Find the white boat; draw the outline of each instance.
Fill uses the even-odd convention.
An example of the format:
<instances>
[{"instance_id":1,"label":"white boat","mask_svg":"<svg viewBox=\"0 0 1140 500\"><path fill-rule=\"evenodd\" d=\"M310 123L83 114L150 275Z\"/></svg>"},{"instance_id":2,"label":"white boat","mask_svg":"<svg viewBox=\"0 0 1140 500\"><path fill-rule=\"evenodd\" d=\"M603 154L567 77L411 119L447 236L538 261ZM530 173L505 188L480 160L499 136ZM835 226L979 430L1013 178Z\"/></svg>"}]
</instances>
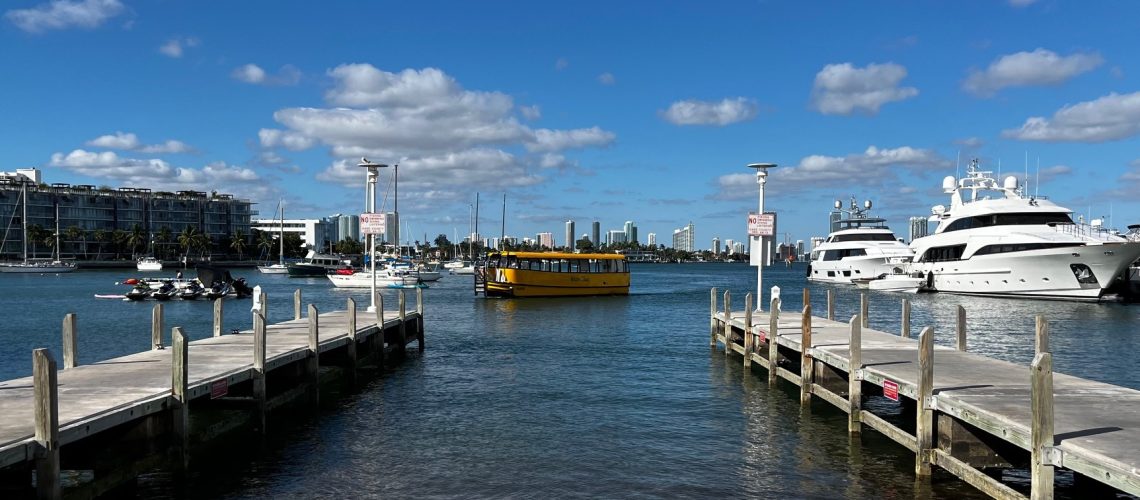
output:
<instances>
[{"instance_id":1,"label":"white boat","mask_svg":"<svg viewBox=\"0 0 1140 500\"><path fill-rule=\"evenodd\" d=\"M922 276L903 273L891 273L868 279L860 279L855 281L856 287L879 291L906 292L916 293L923 285L925 280Z\"/></svg>"},{"instance_id":2,"label":"white boat","mask_svg":"<svg viewBox=\"0 0 1140 500\"><path fill-rule=\"evenodd\" d=\"M59 235L59 215L58 204L56 205L55 230L55 245L54 249L55 257L52 261L32 261L28 259L27 252L27 200L26 195L27 183L22 183L21 200L23 200L23 215L21 219L23 228L23 262L0 264L0 272L7 273L25 273L48 274L70 273L77 269L73 263L59 261L59 255L60 242Z\"/></svg>"},{"instance_id":3,"label":"white boat","mask_svg":"<svg viewBox=\"0 0 1140 500\"><path fill-rule=\"evenodd\" d=\"M1074 222L1070 210L1039 196L1029 197L1020 190L1016 177L1007 177L1001 185L986 171L981 170L976 159L969 164L966 176L960 179L949 176L943 180L943 190L951 196L950 208L940 205L933 207L930 219L939 223L933 235L915 239L911 244L916 254L908 271L921 273L925 280L923 287L932 291L966 294L1078 300L1098 300L1140 255L1140 244L1104 227L1100 220Z\"/></svg>"},{"instance_id":4,"label":"white boat","mask_svg":"<svg viewBox=\"0 0 1140 500\"><path fill-rule=\"evenodd\" d=\"M414 285L424 282L416 274L398 271L391 268L376 269L376 277L375 282L378 287L386 287L390 285ZM373 285L372 271L366 270L347 274L335 273L326 276L337 288L369 288Z\"/></svg>"},{"instance_id":5,"label":"white boat","mask_svg":"<svg viewBox=\"0 0 1140 500\"><path fill-rule=\"evenodd\" d=\"M260 266L258 266L259 272L263 274L288 274L288 267L284 262L284 224L283 201L279 203L280 218L279 239L280 246L279 253L279 263Z\"/></svg>"},{"instance_id":6,"label":"white boat","mask_svg":"<svg viewBox=\"0 0 1140 500\"><path fill-rule=\"evenodd\" d=\"M467 265L461 267L453 268L449 270L450 274L459 275L473 275L475 271L475 267L473 264L467 263Z\"/></svg>"},{"instance_id":7,"label":"white boat","mask_svg":"<svg viewBox=\"0 0 1140 500\"><path fill-rule=\"evenodd\" d=\"M466 267L471 267L471 262L467 260L458 259L447 262L443 264L443 268L448 269L456 269Z\"/></svg>"},{"instance_id":8,"label":"white boat","mask_svg":"<svg viewBox=\"0 0 1140 500\"><path fill-rule=\"evenodd\" d=\"M163 268L163 263L151 255L138 259L136 267L138 271L161 271Z\"/></svg>"},{"instance_id":9,"label":"white boat","mask_svg":"<svg viewBox=\"0 0 1140 500\"><path fill-rule=\"evenodd\" d=\"M861 209L853 198L849 210L843 210L841 201L835 201L835 209L841 218L833 221L832 230L825 241L812 250L807 276L809 281L840 283L851 283L855 280L873 278L883 274L901 272L914 253L907 245L899 241L894 234L884 223L885 219L869 217L869 211L872 205L868 199Z\"/></svg>"}]
</instances>

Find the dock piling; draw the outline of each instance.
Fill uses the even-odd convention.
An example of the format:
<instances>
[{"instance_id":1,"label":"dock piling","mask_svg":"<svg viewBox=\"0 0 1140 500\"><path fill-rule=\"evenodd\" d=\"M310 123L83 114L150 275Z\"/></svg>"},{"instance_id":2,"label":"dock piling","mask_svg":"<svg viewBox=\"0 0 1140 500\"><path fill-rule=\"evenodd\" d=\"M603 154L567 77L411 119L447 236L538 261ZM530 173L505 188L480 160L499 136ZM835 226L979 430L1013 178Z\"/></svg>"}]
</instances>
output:
<instances>
[{"instance_id":1,"label":"dock piling","mask_svg":"<svg viewBox=\"0 0 1140 500\"><path fill-rule=\"evenodd\" d=\"M223 302L221 297L214 300L213 309L213 337L221 337L223 333Z\"/></svg>"},{"instance_id":2,"label":"dock piling","mask_svg":"<svg viewBox=\"0 0 1140 500\"><path fill-rule=\"evenodd\" d=\"M963 306L959 305L957 307L957 350L965 352L967 349L966 317L966 312Z\"/></svg>"},{"instance_id":3,"label":"dock piling","mask_svg":"<svg viewBox=\"0 0 1140 500\"><path fill-rule=\"evenodd\" d=\"M934 366L934 330L930 327L925 327L920 334L918 385L916 397L916 475L920 477L929 477L931 473L931 456L933 452L933 411L932 407Z\"/></svg>"},{"instance_id":4,"label":"dock piling","mask_svg":"<svg viewBox=\"0 0 1140 500\"><path fill-rule=\"evenodd\" d=\"M348 340L346 347L346 375L348 380L349 386L355 386L356 382L356 371L358 355L357 350L357 313L355 300L350 296L346 302L346 307L348 318L347 336Z\"/></svg>"},{"instance_id":5,"label":"dock piling","mask_svg":"<svg viewBox=\"0 0 1140 500\"><path fill-rule=\"evenodd\" d=\"M744 357L743 363L746 375L750 373L749 369L751 366L751 357L753 342L753 333L752 329L753 317L753 297L750 292L745 295L744 330L743 337Z\"/></svg>"},{"instance_id":6,"label":"dock piling","mask_svg":"<svg viewBox=\"0 0 1140 500\"><path fill-rule=\"evenodd\" d=\"M294 306L294 320L302 319L302 292L299 288L295 290L293 298Z\"/></svg>"},{"instance_id":7,"label":"dock piling","mask_svg":"<svg viewBox=\"0 0 1140 500\"><path fill-rule=\"evenodd\" d=\"M902 301L901 335L902 338L910 338L910 330L911 304L909 299L904 298Z\"/></svg>"},{"instance_id":8,"label":"dock piling","mask_svg":"<svg viewBox=\"0 0 1140 500\"><path fill-rule=\"evenodd\" d=\"M862 320L857 314L849 321L849 357L848 384L849 422L849 434L856 435L861 434L861 405L862 371L863 367L861 355Z\"/></svg>"},{"instance_id":9,"label":"dock piling","mask_svg":"<svg viewBox=\"0 0 1140 500\"><path fill-rule=\"evenodd\" d=\"M39 448L35 453L36 489L38 498L61 498L59 438L57 365L49 350L41 348L33 350L33 375L35 415L35 424L34 438Z\"/></svg>"},{"instance_id":10,"label":"dock piling","mask_svg":"<svg viewBox=\"0 0 1140 500\"><path fill-rule=\"evenodd\" d=\"M422 352L425 350L424 327L424 313L423 290L422 288L416 288L416 308L418 317L417 320L417 329L416 333L417 337L418 351Z\"/></svg>"},{"instance_id":11,"label":"dock piling","mask_svg":"<svg viewBox=\"0 0 1140 500\"><path fill-rule=\"evenodd\" d=\"M710 291L710 347L715 347L716 343L717 321L716 317L717 305L717 288L713 287Z\"/></svg>"},{"instance_id":12,"label":"dock piling","mask_svg":"<svg viewBox=\"0 0 1140 500\"><path fill-rule=\"evenodd\" d=\"M383 295L377 291L374 298L376 306L376 318L378 330L377 334L372 337L374 342L373 346L374 352L378 352L377 359L377 363L382 371L386 361L386 336L385 319Z\"/></svg>"},{"instance_id":13,"label":"dock piling","mask_svg":"<svg viewBox=\"0 0 1140 500\"><path fill-rule=\"evenodd\" d=\"M406 321L406 294L404 289L400 289L398 297L398 303L400 326L399 324L400 340L398 348L402 352L404 351L407 340Z\"/></svg>"},{"instance_id":14,"label":"dock piling","mask_svg":"<svg viewBox=\"0 0 1140 500\"><path fill-rule=\"evenodd\" d=\"M778 373L778 322L780 314L780 305L781 299L774 297L771 301L769 313L768 352L768 380L769 386L775 386L777 382Z\"/></svg>"},{"instance_id":15,"label":"dock piling","mask_svg":"<svg viewBox=\"0 0 1140 500\"><path fill-rule=\"evenodd\" d=\"M1051 352L1042 352L1036 354L1031 366L1032 379L1031 384L1032 425L1031 432L1031 491L1030 498L1036 500L1053 499L1054 473L1053 461L1048 458L1053 450L1054 442L1053 380Z\"/></svg>"},{"instance_id":16,"label":"dock piling","mask_svg":"<svg viewBox=\"0 0 1140 500\"><path fill-rule=\"evenodd\" d=\"M835 303L834 296L834 289L829 288L826 295L827 297L827 320L834 320L834 307Z\"/></svg>"},{"instance_id":17,"label":"dock piling","mask_svg":"<svg viewBox=\"0 0 1140 500\"><path fill-rule=\"evenodd\" d=\"M75 313L69 313L65 315L62 325L63 367L65 369L73 368L77 366L77 323Z\"/></svg>"},{"instance_id":18,"label":"dock piling","mask_svg":"<svg viewBox=\"0 0 1140 500\"><path fill-rule=\"evenodd\" d=\"M153 350L160 350L164 349L163 340L164 318L163 303L157 303L153 306L152 313L152 322L151 329L152 337L151 346Z\"/></svg>"},{"instance_id":19,"label":"dock piling","mask_svg":"<svg viewBox=\"0 0 1140 500\"><path fill-rule=\"evenodd\" d=\"M811 400L814 366L813 360L811 352L812 348L812 309L810 303L806 303L802 312L801 333L801 405L809 405ZM805 297L808 291L805 287Z\"/></svg>"},{"instance_id":20,"label":"dock piling","mask_svg":"<svg viewBox=\"0 0 1140 500\"><path fill-rule=\"evenodd\" d=\"M861 326L864 328L870 328L869 321L869 300L868 293L864 291L860 295L860 306Z\"/></svg>"},{"instance_id":21,"label":"dock piling","mask_svg":"<svg viewBox=\"0 0 1140 500\"><path fill-rule=\"evenodd\" d=\"M188 388L188 341L181 327L173 327L172 332L172 428L174 443L175 464L181 472L187 470L189 466L189 408L187 396Z\"/></svg>"},{"instance_id":22,"label":"dock piling","mask_svg":"<svg viewBox=\"0 0 1140 500\"><path fill-rule=\"evenodd\" d=\"M253 371L252 376L253 396L255 403L255 410L254 423L259 433L264 436L266 431L267 396L265 364L266 360L266 322L265 317L259 310L254 313Z\"/></svg>"},{"instance_id":23,"label":"dock piling","mask_svg":"<svg viewBox=\"0 0 1140 500\"><path fill-rule=\"evenodd\" d=\"M306 370L310 378L309 382L310 386L309 390L311 400L314 406L319 405L319 315L317 307L312 304L308 304L308 357Z\"/></svg>"},{"instance_id":24,"label":"dock piling","mask_svg":"<svg viewBox=\"0 0 1140 500\"><path fill-rule=\"evenodd\" d=\"M1049 344L1049 330L1048 323L1043 314L1038 314L1036 317L1035 342L1035 354L1051 352Z\"/></svg>"},{"instance_id":25,"label":"dock piling","mask_svg":"<svg viewBox=\"0 0 1140 500\"><path fill-rule=\"evenodd\" d=\"M802 292L802 305L807 306L805 305L810 305L811 301L811 296L809 288L805 287Z\"/></svg>"}]
</instances>

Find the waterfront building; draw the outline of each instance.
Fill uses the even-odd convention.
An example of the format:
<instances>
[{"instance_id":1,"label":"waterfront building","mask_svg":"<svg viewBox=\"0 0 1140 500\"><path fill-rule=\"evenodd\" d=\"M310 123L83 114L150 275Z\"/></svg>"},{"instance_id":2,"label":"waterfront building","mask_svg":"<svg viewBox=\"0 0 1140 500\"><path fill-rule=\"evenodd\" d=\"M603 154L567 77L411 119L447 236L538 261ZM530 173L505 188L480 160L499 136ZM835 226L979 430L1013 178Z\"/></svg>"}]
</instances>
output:
<instances>
[{"instance_id":1,"label":"waterfront building","mask_svg":"<svg viewBox=\"0 0 1140 500\"><path fill-rule=\"evenodd\" d=\"M684 226L683 228L675 229L673 233L673 248L677 250L690 252L694 251L695 232L695 228L691 220L688 225Z\"/></svg>"},{"instance_id":2,"label":"waterfront building","mask_svg":"<svg viewBox=\"0 0 1140 500\"><path fill-rule=\"evenodd\" d=\"M744 252L744 246L743 242L735 242L733 245L733 250L734 254L743 254Z\"/></svg>"},{"instance_id":3,"label":"waterfront building","mask_svg":"<svg viewBox=\"0 0 1140 500\"><path fill-rule=\"evenodd\" d=\"M657 244L657 237L656 233L647 233L647 245L651 247L656 246Z\"/></svg>"},{"instance_id":4,"label":"waterfront building","mask_svg":"<svg viewBox=\"0 0 1140 500\"><path fill-rule=\"evenodd\" d=\"M595 246L600 246L601 242L601 237L600 222L596 220L592 222L591 232L592 236L591 240Z\"/></svg>"},{"instance_id":5,"label":"waterfront building","mask_svg":"<svg viewBox=\"0 0 1140 500\"><path fill-rule=\"evenodd\" d=\"M725 242L725 249L726 253L730 255L734 254L735 250L734 245L734 240L732 239L726 239Z\"/></svg>"},{"instance_id":6,"label":"waterfront building","mask_svg":"<svg viewBox=\"0 0 1140 500\"><path fill-rule=\"evenodd\" d=\"M567 248L572 252L575 248L575 241L574 237L575 233L575 222L572 220L567 220L565 224L565 244Z\"/></svg>"},{"instance_id":7,"label":"waterfront building","mask_svg":"<svg viewBox=\"0 0 1140 500\"><path fill-rule=\"evenodd\" d=\"M549 249L553 249L555 245L553 233L549 232L545 232L536 234L536 239L540 247Z\"/></svg>"},{"instance_id":8,"label":"waterfront building","mask_svg":"<svg viewBox=\"0 0 1140 500\"><path fill-rule=\"evenodd\" d=\"M796 240L796 254L798 259L806 259L806 255L804 245L804 240Z\"/></svg>"},{"instance_id":9,"label":"waterfront building","mask_svg":"<svg viewBox=\"0 0 1140 500\"><path fill-rule=\"evenodd\" d=\"M296 233L300 238L303 244L308 245L313 248L328 251L330 245L340 240L337 230L339 225L337 221L339 214L321 220L313 219L284 219L284 233ZM251 228L264 232L276 235L281 231L281 219L256 219L251 221ZM275 248L272 253L277 253Z\"/></svg>"},{"instance_id":10,"label":"waterfront building","mask_svg":"<svg viewBox=\"0 0 1140 500\"><path fill-rule=\"evenodd\" d=\"M637 232L637 226L631 221L626 221L623 227L623 231L625 234L625 242L638 243Z\"/></svg>"},{"instance_id":11,"label":"waterfront building","mask_svg":"<svg viewBox=\"0 0 1140 500\"><path fill-rule=\"evenodd\" d=\"M913 241L918 238L924 237L929 235L929 220L925 217L910 217L909 222L909 241Z\"/></svg>"},{"instance_id":12,"label":"waterfront building","mask_svg":"<svg viewBox=\"0 0 1140 500\"><path fill-rule=\"evenodd\" d=\"M628 242L627 238L626 233L624 229L618 230L609 230L607 238L607 245L613 245Z\"/></svg>"},{"instance_id":13,"label":"waterfront building","mask_svg":"<svg viewBox=\"0 0 1140 500\"><path fill-rule=\"evenodd\" d=\"M714 237L712 240L711 250L714 255L719 255L721 252L721 242L719 237Z\"/></svg>"},{"instance_id":14,"label":"waterfront building","mask_svg":"<svg viewBox=\"0 0 1140 500\"><path fill-rule=\"evenodd\" d=\"M43 184L39 169L20 169L15 172L0 172L0 224L9 229L0 244L0 260L22 258L23 238L22 224L14 225L21 217L24 209L21 193L26 183L27 225L55 232L57 207L60 232L60 256L65 259L84 258L101 258L116 253L108 250L113 243L111 237L117 230L138 236L146 242L124 252L131 253L150 253L172 257L185 253L177 240L178 235L189 228L209 237L212 245L203 252L207 258L213 254L231 253L228 242L234 235L251 236L252 202L226 194L214 192L184 191L171 192L131 187L110 188L62 183ZM55 249L47 245L29 244L29 258L49 258Z\"/></svg>"}]
</instances>

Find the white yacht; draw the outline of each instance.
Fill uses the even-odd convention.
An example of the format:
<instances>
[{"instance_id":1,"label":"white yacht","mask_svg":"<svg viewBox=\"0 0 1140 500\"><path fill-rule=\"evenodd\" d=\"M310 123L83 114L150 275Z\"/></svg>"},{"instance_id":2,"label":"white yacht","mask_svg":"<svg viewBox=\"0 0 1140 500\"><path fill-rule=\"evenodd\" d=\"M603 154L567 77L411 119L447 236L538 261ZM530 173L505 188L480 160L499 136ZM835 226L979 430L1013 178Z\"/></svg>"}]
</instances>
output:
<instances>
[{"instance_id":1,"label":"white yacht","mask_svg":"<svg viewBox=\"0 0 1140 500\"><path fill-rule=\"evenodd\" d=\"M1027 197L1019 188L1016 177L1007 177L1000 186L989 171L982 171L976 159L970 163L966 176L960 179L949 176L943 180L943 190L952 196L950 207L934 206L929 220L939 223L934 233L914 240L911 245L916 254L909 271L921 273L927 290L951 293L1079 300L1099 300L1116 280L1140 255L1140 244L1105 228L1100 220L1074 222L1069 209L1057 205L1043 197Z\"/></svg>"},{"instance_id":2,"label":"white yacht","mask_svg":"<svg viewBox=\"0 0 1140 500\"><path fill-rule=\"evenodd\" d=\"M885 220L868 216L872 203L868 200L861 209L852 198L849 210L843 210L841 201L836 200L834 213L840 217L832 220L832 231L825 241L812 250L807 276L809 281L840 283L851 283L855 280L876 278L880 275L903 272L913 253L907 245L899 241L891 230L884 224Z\"/></svg>"}]
</instances>

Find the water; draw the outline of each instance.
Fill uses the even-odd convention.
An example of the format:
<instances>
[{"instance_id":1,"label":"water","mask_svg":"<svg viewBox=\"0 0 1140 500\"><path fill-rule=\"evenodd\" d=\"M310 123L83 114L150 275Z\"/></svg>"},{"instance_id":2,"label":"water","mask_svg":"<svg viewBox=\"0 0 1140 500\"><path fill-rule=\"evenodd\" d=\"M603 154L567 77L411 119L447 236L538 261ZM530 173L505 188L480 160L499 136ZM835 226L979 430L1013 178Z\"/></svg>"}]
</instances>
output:
<instances>
[{"instance_id":1,"label":"water","mask_svg":"<svg viewBox=\"0 0 1140 500\"><path fill-rule=\"evenodd\" d=\"M743 294L755 288L755 268L731 264L633 265L633 289L629 297L570 299L490 300L472 297L470 277L448 276L425 292L427 348L360 391L329 404L318 418L303 419L277 431L258 453L222 464L205 479L179 483L160 473L140 481L140 496L245 497L715 497L981 497L975 490L939 471L930 485L913 482L913 455L872 431L852 446L846 435L846 415L821 402L801 413L797 392L788 387L770 391L762 376L744 374L739 360L708 348L709 287L733 290L735 309L743 308ZM967 307L971 350L1027 365L1033 353L1033 316L1041 311L1049 315L1057 370L1091 378L1122 376L1113 382L1139 388L1140 378L1127 369L1137 342L1131 330L1140 309L1134 306L912 295L912 332L933 324L941 343L953 343L956 304ZM147 349L151 304L93 299L92 294L125 290L112 284L127 274L87 271L61 276L0 275L8 317L0 326L0 379L29 375L32 348L47 346L59 355L59 324L65 312L78 313L80 363ZM292 318L292 290L301 287L305 300L323 310L340 309L349 295L365 306L368 292L333 289L325 280L256 275L252 270L236 272L263 286L270 297L270 321ZM183 325L192 339L210 335L210 305L206 302L167 304L167 326ZM765 274L765 286L781 285L786 310L799 310L804 268L772 267ZM901 294L872 293L872 328L897 332ZM226 301L226 329L250 326L249 301ZM837 287L837 318L848 318L858 310L858 292L851 287ZM825 286L809 286L817 313L825 308ZM386 304L394 305L394 290L385 290Z\"/></svg>"}]
</instances>

